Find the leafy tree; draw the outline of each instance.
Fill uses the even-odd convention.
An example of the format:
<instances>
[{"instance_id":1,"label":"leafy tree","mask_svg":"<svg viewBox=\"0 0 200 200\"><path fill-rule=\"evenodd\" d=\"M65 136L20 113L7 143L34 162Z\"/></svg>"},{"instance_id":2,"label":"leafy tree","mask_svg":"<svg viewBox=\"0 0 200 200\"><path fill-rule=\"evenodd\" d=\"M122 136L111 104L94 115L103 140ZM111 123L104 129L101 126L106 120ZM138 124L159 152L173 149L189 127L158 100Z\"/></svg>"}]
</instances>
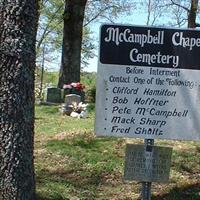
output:
<instances>
[{"instance_id":1,"label":"leafy tree","mask_svg":"<svg viewBox=\"0 0 200 200\"><path fill-rule=\"evenodd\" d=\"M43 60L43 46L45 46L45 60L47 63L51 63L58 59L58 55L62 54L61 53L63 36L63 12L65 4L64 0L60 1L56 0L48 0L44 1L41 1L40 11L40 15L38 31L37 36L37 53L38 67ZM90 33L91 35L91 33L88 26L84 26L83 35L83 39L82 44L83 42L82 53L82 63L86 65L87 63L87 59L94 56L93 52L94 46L91 42Z\"/></svg>"},{"instance_id":2,"label":"leafy tree","mask_svg":"<svg viewBox=\"0 0 200 200\"><path fill-rule=\"evenodd\" d=\"M38 34L37 52L41 55L41 44L45 42L46 49L46 53L51 55L47 57L45 54L46 59L51 62L55 54L50 53L59 50L59 53L61 49L62 37L63 37L63 41L67 32L63 31L63 14L64 6L73 5L82 3L85 5L81 8L85 10L84 14L84 21L82 22L83 28L81 41L82 47L78 49L82 50L82 64L87 65L87 60L94 56L93 50L95 47L90 36L90 30L89 26L92 22L96 22L104 20L114 22L117 16L122 13L126 13L130 12L131 8L135 8L134 6L139 4L146 8L144 9L140 6L135 9L141 10L139 11L145 10L147 16L146 25L165 25L167 24L162 22L168 20L168 25L173 26L182 27L187 21L190 27L198 26L198 22L194 24L194 18L196 21L196 15L194 14L198 12L198 0L187 0L183 1L179 0L144 0L140 2L124 0L94 0L80 1L64 0L60 1L56 0L43 0L41 4L41 15ZM63 58L60 71L59 87L62 87L63 83L68 83L72 81L79 81L80 74L74 75L80 71L80 55L77 57L79 61L73 66L65 63ZM65 57L70 54L65 53L65 48L63 44L62 49L62 53ZM73 53L79 51L73 51L71 47L71 55L76 55ZM76 73L71 74L72 68L73 68ZM66 59L70 62L70 56ZM75 33L80 33L80 30Z\"/></svg>"},{"instance_id":3,"label":"leafy tree","mask_svg":"<svg viewBox=\"0 0 200 200\"><path fill-rule=\"evenodd\" d=\"M135 8L135 1L125 0L88 0L87 3L86 7L84 23L84 27L88 25L92 22L99 22L106 21L113 22L114 24L115 19L120 15L124 13L125 14L129 14L129 12L133 12L132 9Z\"/></svg>"},{"instance_id":4,"label":"leafy tree","mask_svg":"<svg viewBox=\"0 0 200 200\"><path fill-rule=\"evenodd\" d=\"M48 64L53 62L58 65L55 60L58 60L58 55L60 55L61 54L63 34L63 16L64 4L65 4L64 0L60 1L56 0L43 0L45 1L41 1L40 12L40 16L38 32L37 37L37 62L38 60L37 68L38 68L37 72L41 71L41 67L44 63L44 58L46 63L45 65L49 70L49 68ZM81 52L82 59L81 59L83 66L87 66L88 62L86 61L90 58L94 57L93 48L94 50L94 45L90 37L91 32L88 26L84 26L83 31L83 38ZM36 86L36 90L39 91L41 90L41 82L40 84L41 78L41 73L37 73ZM45 46L45 52L43 50L43 46ZM44 56L43 53L45 53L46 54Z\"/></svg>"},{"instance_id":5,"label":"leafy tree","mask_svg":"<svg viewBox=\"0 0 200 200\"><path fill-rule=\"evenodd\" d=\"M42 49L45 44L46 52L44 53L48 54L60 49L61 41L62 41L63 23L62 25L63 19L62 15L63 13L64 5L64 1L62 0L42 0L44 1L40 1L40 14L38 30L37 37L37 43L36 47L37 51L37 57L39 57L43 54Z\"/></svg>"},{"instance_id":6,"label":"leafy tree","mask_svg":"<svg viewBox=\"0 0 200 200\"><path fill-rule=\"evenodd\" d=\"M35 48L37 23L38 19L37 12L37 0L1 0L0 5L0 200L35 200L35 183L33 161L34 110L34 97L33 93L34 89Z\"/></svg>"},{"instance_id":7,"label":"leafy tree","mask_svg":"<svg viewBox=\"0 0 200 200\"><path fill-rule=\"evenodd\" d=\"M130 9L131 7L130 1L124 0L125 1L119 0L90 0L81 0L65 0L64 23L63 40L61 65L59 78L58 87L62 88L63 84L74 82L80 82L80 74L81 66L80 68L81 58L82 32L83 26L87 25L91 22L100 18L105 18L111 20L115 17L119 15L122 11ZM85 24L84 21L84 15L85 17ZM85 6L87 2L87 7Z\"/></svg>"},{"instance_id":8,"label":"leafy tree","mask_svg":"<svg viewBox=\"0 0 200 200\"><path fill-rule=\"evenodd\" d=\"M39 25L37 37L37 47L38 67L43 60L42 49L45 43L46 50L45 53L45 59L48 63L52 62L61 51L63 31L63 11L66 5L76 4L79 1L75 1L67 0L68 1L60 0L40 0L41 4ZM92 22L100 20L100 19L112 21L121 13L130 9L132 5L129 0L86 0L84 7L85 12L84 13L84 19L82 27L83 28L82 32L83 36L81 38L81 63L83 66L87 66L88 62L87 62L89 58L91 58L95 56L93 51L95 47L93 42L91 38L91 32L89 26Z\"/></svg>"},{"instance_id":9,"label":"leafy tree","mask_svg":"<svg viewBox=\"0 0 200 200\"><path fill-rule=\"evenodd\" d=\"M58 87L62 88L64 83L79 82L80 80L80 68L81 52L82 36L83 22L85 10L85 8L87 0L65 0L64 20L63 38L62 49L62 55L60 73L58 85Z\"/></svg>"}]
</instances>

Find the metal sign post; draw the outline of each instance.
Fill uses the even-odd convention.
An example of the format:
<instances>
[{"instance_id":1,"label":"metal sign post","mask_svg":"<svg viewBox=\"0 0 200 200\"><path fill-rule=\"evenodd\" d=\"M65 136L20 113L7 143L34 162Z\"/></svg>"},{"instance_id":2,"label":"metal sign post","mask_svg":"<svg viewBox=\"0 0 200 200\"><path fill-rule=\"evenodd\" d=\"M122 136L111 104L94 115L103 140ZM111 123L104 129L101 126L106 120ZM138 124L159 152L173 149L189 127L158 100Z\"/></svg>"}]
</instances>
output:
<instances>
[{"instance_id":1,"label":"metal sign post","mask_svg":"<svg viewBox=\"0 0 200 200\"><path fill-rule=\"evenodd\" d=\"M142 182L142 200L151 200L151 182ZM152 151L154 143L154 139L146 139L144 140L145 146L145 158L147 158L147 156L148 156L152 157ZM152 166L152 159L146 159L145 164L148 166ZM150 174L152 170L149 170L151 171L149 172ZM152 167L149 168L153 169L152 168Z\"/></svg>"}]
</instances>

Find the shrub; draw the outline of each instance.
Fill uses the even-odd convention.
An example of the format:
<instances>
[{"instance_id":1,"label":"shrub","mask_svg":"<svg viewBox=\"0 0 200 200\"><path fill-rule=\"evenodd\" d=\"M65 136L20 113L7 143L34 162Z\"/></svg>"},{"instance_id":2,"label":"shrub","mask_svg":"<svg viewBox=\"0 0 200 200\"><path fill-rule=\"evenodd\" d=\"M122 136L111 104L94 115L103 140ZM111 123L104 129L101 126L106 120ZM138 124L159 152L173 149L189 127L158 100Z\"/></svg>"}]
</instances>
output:
<instances>
[{"instance_id":1,"label":"shrub","mask_svg":"<svg viewBox=\"0 0 200 200\"><path fill-rule=\"evenodd\" d=\"M95 103L96 92L96 88L94 85L93 87L86 91L87 101L93 103Z\"/></svg>"}]
</instances>

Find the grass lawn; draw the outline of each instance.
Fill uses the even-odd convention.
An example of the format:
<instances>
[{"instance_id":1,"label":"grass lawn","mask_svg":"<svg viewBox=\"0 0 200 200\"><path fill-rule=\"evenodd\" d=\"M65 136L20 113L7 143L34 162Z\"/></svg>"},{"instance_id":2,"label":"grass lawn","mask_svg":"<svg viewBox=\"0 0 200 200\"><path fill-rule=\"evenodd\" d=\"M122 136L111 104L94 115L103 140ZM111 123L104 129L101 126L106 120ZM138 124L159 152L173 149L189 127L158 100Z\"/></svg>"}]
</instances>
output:
<instances>
[{"instance_id":1,"label":"grass lawn","mask_svg":"<svg viewBox=\"0 0 200 200\"><path fill-rule=\"evenodd\" d=\"M49 106L42 105L36 106L35 133L35 164L37 191L38 200L130 200L136 200L140 198L141 183L133 182L123 182L124 159L126 140L121 138L97 138L94 133L94 112L90 112L88 119L74 119L70 117L61 115L58 111L58 106ZM153 183L152 188L152 200L200 200L200 142L191 142L169 141L164 140L160 141L155 141L155 145L168 146L173 147L173 151L170 181L168 184L163 184ZM139 144L143 141L136 139L129 139L128 142Z\"/></svg>"}]
</instances>

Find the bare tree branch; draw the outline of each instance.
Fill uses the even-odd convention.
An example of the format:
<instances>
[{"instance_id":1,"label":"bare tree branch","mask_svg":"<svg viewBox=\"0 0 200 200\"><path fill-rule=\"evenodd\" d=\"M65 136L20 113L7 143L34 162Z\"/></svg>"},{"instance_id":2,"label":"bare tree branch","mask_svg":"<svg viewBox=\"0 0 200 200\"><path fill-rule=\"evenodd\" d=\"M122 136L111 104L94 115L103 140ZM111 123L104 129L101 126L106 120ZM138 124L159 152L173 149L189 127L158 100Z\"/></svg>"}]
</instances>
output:
<instances>
[{"instance_id":1,"label":"bare tree branch","mask_svg":"<svg viewBox=\"0 0 200 200\"><path fill-rule=\"evenodd\" d=\"M147 23L145 24L149 25L150 21L151 11L151 0L148 0L148 10L147 14L148 12L147 19Z\"/></svg>"},{"instance_id":2,"label":"bare tree branch","mask_svg":"<svg viewBox=\"0 0 200 200\"><path fill-rule=\"evenodd\" d=\"M51 17L51 18L45 28L40 39L37 43L37 45L36 49L39 49L43 41L47 34L51 32L51 31L48 30L52 21L53 21L58 11L59 12L62 8L62 6L58 7L58 8Z\"/></svg>"},{"instance_id":3,"label":"bare tree branch","mask_svg":"<svg viewBox=\"0 0 200 200\"><path fill-rule=\"evenodd\" d=\"M170 5L175 5L182 8L188 12L190 11L188 8L182 5L175 2L173 1L175 0L171 0L172 4Z\"/></svg>"},{"instance_id":4,"label":"bare tree branch","mask_svg":"<svg viewBox=\"0 0 200 200\"><path fill-rule=\"evenodd\" d=\"M200 23L196 23L196 27L200 27Z\"/></svg>"},{"instance_id":5,"label":"bare tree branch","mask_svg":"<svg viewBox=\"0 0 200 200\"><path fill-rule=\"evenodd\" d=\"M84 27L88 26L88 24L89 24L96 19L101 16L102 16L102 15L105 11L115 7L118 7L116 6L108 6L110 7L105 7L105 8L99 11L99 13L98 13L93 17L86 22L83 26Z\"/></svg>"}]
</instances>

